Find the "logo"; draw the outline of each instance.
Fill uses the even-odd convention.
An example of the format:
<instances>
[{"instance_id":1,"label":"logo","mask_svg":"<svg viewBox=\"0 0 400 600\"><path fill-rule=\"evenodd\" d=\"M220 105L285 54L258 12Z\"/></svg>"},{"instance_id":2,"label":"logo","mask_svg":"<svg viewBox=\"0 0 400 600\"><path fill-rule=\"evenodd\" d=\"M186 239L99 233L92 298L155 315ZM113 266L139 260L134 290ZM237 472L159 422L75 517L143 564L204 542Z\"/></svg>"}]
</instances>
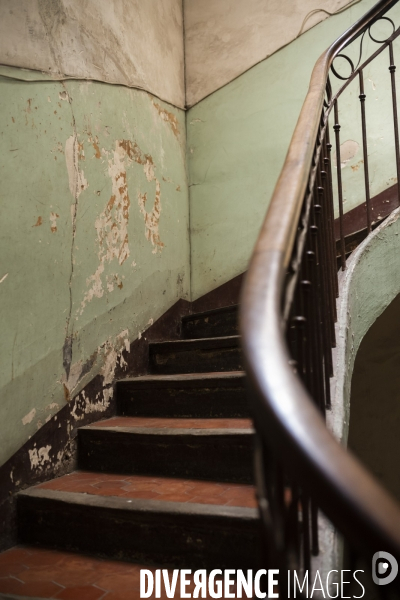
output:
<instances>
[{"instance_id":1,"label":"logo","mask_svg":"<svg viewBox=\"0 0 400 600\"><path fill-rule=\"evenodd\" d=\"M398 573L398 564L396 559L390 553L383 551L379 551L374 554L372 561L372 576L374 584L381 586L386 585L394 581Z\"/></svg>"}]
</instances>

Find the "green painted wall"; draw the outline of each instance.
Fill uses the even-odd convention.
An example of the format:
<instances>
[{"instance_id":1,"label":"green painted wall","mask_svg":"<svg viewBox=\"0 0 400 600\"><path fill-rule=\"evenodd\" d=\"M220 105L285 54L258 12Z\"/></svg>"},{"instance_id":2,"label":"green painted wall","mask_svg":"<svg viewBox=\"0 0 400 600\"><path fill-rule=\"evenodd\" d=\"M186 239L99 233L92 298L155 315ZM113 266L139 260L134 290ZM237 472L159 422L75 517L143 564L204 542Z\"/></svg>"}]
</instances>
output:
<instances>
[{"instance_id":1,"label":"green painted wall","mask_svg":"<svg viewBox=\"0 0 400 600\"><path fill-rule=\"evenodd\" d=\"M245 270L283 163L287 150L307 89L313 67L321 52L374 4L376 0L363 0L353 7L324 21L266 60L260 63L189 110L187 116L191 236L192 292L193 300ZM389 88L390 82L386 62L383 69L381 62L366 72L367 112L369 120L375 123L370 147L372 196L396 182ZM358 153L344 165L343 173L346 212L363 201L362 169L359 162L362 157L358 94L351 87L341 106L342 129L341 143L354 139L359 145ZM392 10L395 22L400 23L400 9ZM366 56L372 47L372 41L365 44ZM382 104L380 100L381 90L388 95ZM375 35L382 32L377 28Z\"/></svg>"},{"instance_id":2,"label":"green painted wall","mask_svg":"<svg viewBox=\"0 0 400 600\"><path fill-rule=\"evenodd\" d=\"M97 373L103 373L105 384L110 383L122 349L180 298L188 298L190 290L187 186L185 160L185 113L144 92L108 84L81 82L19 81L15 78L35 79L39 74L11 68L2 68L0 80L0 199L1 203L0 282L2 337L0 364L0 464L4 463L31 435L55 413ZM109 399L108 392L98 399L97 410L103 410Z\"/></svg>"}]
</instances>

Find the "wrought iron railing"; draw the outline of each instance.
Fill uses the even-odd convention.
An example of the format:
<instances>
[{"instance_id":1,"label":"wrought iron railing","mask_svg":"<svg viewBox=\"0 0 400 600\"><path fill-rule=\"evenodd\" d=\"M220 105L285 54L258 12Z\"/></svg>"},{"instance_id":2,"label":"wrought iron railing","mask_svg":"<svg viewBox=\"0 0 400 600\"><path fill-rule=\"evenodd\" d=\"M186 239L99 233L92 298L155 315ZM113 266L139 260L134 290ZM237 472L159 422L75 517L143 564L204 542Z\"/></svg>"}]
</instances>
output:
<instances>
[{"instance_id":1,"label":"wrought iron railing","mask_svg":"<svg viewBox=\"0 0 400 600\"><path fill-rule=\"evenodd\" d=\"M292 597L288 588L287 569L310 570L312 554L318 554L318 509L322 511L344 536L353 556L362 556L370 563L374 552L385 550L395 556L400 564L400 508L354 457L341 446L325 427L325 411L330 408L330 379L333 374L332 349L335 345L336 299L338 295L338 266L345 270L346 254L343 220L344 215L340 149L340 100L345 89L358 79L358 95L361 117L366 223L368 233L374 224L371 208L367 118L364 69L386 50L388 54L388 70L392 99L393 144L398 186L400 182L399 140L393 43L400 33L386 13L396 4L398 0L381 0L376 6L338 38L316 63L307 95L268 211L251 260L242 295L241 324L252 406L257 433L256 474L260 509L264 528L268 567L281 569L280 597ZM370 27L383 19L394 29L384 40L376 38ZM363 44L366 34L379 46L367 59L363 58ZM351 73L345 78L334 60L340 57L350 65ZM334 232L334 205L337 204L341 238L337 243ZM344 50L359 42L358 65ZM332 139L335 143L336 159L336 177L332 166ZM345 81L333 93L334 78Z\"/></svg>"}]
</instances>

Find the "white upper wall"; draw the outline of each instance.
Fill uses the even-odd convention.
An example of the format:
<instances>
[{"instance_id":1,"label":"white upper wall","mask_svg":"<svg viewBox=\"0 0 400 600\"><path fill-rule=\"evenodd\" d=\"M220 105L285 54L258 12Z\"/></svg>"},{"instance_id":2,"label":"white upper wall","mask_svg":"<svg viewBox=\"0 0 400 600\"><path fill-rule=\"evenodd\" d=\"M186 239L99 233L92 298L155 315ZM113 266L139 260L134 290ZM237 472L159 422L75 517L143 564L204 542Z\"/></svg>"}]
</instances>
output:
<instances>
[{"instance_id":1,"label":"white upper wall","mask_svg":"<svg viewBox=\"0 0 400 600\"><path fill-rule=\"evenodd\" d=\"M350 0L184 0L185 27L186 95L187 106L191 106L204 98L295 39L301 30L305 31L329 16L324 10L332 13L351 3ZM319 10L303 23L308 14L317 9Z\"/></svg>"},{"instance_id":2,"label":"white upper wall","mask_svg":"<svg viewBox=\"0 0 400 600\"><path fill-rule=\"evenodd\" d=\"M51 73L92 79L142 88L178 107L185 107L182 0L0 0L0 64L45 71Z\"/></svg>"}]
</instances>

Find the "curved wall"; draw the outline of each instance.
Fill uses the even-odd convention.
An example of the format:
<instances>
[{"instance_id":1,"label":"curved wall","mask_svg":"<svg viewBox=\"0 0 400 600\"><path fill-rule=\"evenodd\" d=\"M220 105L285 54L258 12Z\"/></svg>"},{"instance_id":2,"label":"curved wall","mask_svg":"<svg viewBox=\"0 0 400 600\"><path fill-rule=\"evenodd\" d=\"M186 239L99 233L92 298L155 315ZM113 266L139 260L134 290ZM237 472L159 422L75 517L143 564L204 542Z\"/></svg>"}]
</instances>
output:
<instances>
[{"instance_id":1,"label":"curved wall","mask_svg":"<svg viewBox=\"0 0 400 600\"><path fill-rule=\"evenodd\" d=\"M400 295L398 295L376 320L363 338L356 356L351 385L351 414L348 443L349 448L396 498L400 502L400 482L398 458L400 454L400 371L399 366L400 344Z\"/></svg>"},{"instance_id":2,"label":"curved wall","mask_svg":"<svg viewBox=\"0 0 400 600\"><path fill-rule=\"evenodd\" d=\"M332 411L328 412L328 424L340 442L347 446L349 423L351 417L350 402L351 383L356 355L362 340L371 326L400 292L400 208L394 211L353 253L347 263L347 268L340 276L340 294L338 302L337 345L334 355L334 367L335 377L332 381Z\"/></svg>"}]
</instances>

